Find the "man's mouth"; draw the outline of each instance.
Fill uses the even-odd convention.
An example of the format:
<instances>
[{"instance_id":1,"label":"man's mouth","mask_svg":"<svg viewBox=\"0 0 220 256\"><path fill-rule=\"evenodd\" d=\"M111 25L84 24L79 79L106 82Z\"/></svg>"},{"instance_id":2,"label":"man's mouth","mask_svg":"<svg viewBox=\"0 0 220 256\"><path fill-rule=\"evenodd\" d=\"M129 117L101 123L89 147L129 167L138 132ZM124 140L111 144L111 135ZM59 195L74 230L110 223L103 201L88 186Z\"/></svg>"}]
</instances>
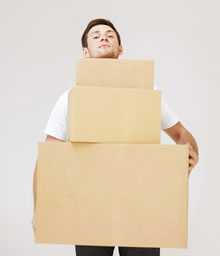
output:
<instances>
[{"instance_id":1,"label":"man's mouth","mask_svg":"<svg viewBox=\"0 0 220 256\"><path fill-rule=\"evenodd\" d=\"M105 44L101 45L100 44L99 48L105 47L103 48L107 47L111 47L109 45Z\"/></svg>"}]
</instances>

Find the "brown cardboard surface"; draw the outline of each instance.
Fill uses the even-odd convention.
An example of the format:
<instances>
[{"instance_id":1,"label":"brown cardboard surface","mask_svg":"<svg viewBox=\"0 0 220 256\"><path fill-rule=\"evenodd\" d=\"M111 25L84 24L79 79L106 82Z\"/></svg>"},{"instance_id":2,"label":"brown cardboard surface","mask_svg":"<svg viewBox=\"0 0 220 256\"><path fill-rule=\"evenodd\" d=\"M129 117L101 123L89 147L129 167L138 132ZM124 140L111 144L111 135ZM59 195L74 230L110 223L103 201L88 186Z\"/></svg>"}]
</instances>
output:
<instances>
[{"instance_id":1,"label":"brown cardboard surface","mask_svg":"<svg viewBox=\"0 0 220 256\"><path fill-rule=\"evenodd\" d=\"M38 173L36 215L36 242L43 243L98 245L132 246L139 247L164 247L185 248L187 244L188 170L188 150L186 145L133 144L78 143L48 142L39 144Z\"/></svg>"},{"instance_id":2,"label":"brown cardboard surface","mask_svg":"<svg viewBox=\"0 0 220 256\"><path fill-rule=\"evenodd\" d=\"M69 94L68 113L68 130L69 140L73 142L108 142L112 143L116 142L135 143L160 143L161 114L160 113L160 92L155 90L150 90L130 88L77 87L73 87Z\"/></svg>"},{"instance_id":3,"label":"brown cardboard surface","mask_svg":"<svg viewBox=\"0 0 220 256\"><path fill-rule=\"evenodd\" d=\"M114 59L102 58L104 59L96 58L86 58L78 61L76 68L76 85L79 86L91 86L114 87L133 87L140 88L153 89L153 61L149 60L128 60L124 59L122 60L118 59Z\"/></svg>"}]
</instances>

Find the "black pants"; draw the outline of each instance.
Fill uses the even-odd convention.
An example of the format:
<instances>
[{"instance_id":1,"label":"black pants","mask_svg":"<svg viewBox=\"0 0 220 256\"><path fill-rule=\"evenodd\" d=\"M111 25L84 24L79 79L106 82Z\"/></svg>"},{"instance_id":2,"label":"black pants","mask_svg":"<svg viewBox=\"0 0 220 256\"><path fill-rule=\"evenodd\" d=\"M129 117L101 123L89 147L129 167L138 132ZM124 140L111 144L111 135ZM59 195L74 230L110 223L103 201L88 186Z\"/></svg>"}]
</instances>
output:
<instances>
[{"instance_id":1,"label":"black pants","mask_svg":"<svg viewBox=\"0 0 220 256\"><path fill-rule=\"evenodd\" d=\"M111 256L113 255L114 247L112 246L93 246L81 245L77 245L75 246L76 252L76 256ZM160 248L154 248L146 247L148 248L142 247L125 247L119 246L118 248L120 256L160 256Z\"/></svg>"}]
</instances>

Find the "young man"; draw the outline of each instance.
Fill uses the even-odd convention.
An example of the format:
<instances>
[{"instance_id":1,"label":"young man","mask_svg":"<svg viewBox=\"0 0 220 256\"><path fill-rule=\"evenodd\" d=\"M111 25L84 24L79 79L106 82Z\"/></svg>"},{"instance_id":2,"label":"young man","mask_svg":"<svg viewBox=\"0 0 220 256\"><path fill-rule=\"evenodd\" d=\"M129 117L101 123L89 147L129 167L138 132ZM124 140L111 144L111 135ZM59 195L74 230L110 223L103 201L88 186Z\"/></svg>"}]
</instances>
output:
<instances>
[{"instance_id":1,"label":"young man","mask_svg":"<svg viewBox=\"0 0 220 256\"><path fill-rule=\"evenodd\" d=\"M81 39L83 50L83 54L85 58L119 58L123 51L120 35L114 26L109 20L101 19L95 19L88 24L83 34ZM161 128L178 144L188 144L189 148L189 174L198 162L198 147L194 138L191 134L182 124L174 113L168 106L164 100L162 95L161 110L162 115ZM44 131L47 136L46 141L66 141L66 124L68 96L69 89L62 94L58 100L51 114L46 127ZM114 247L106 246L88 246L76 245L76 256L109 256L113 254ZM125 247L119 247L119 252L121 256L160 256L160 248L147 248ZM36 192L36 172L35 170L34 179L34 208L35 210Z\"/></svg>"}]
</instances>

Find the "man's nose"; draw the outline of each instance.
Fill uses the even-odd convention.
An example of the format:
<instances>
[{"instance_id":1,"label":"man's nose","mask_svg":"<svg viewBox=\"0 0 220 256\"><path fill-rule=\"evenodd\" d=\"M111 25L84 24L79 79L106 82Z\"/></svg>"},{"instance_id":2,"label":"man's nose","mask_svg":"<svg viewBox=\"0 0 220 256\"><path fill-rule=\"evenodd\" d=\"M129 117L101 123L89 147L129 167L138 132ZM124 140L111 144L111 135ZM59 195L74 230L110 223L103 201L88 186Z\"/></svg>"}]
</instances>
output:
<instances>
[{"instance_id":1,"label":"man's nose","mask_svg":"<svg viewBox=\"0 0 220 256\"><path fill-rule=\"evenodd\" d=\"M101 35L101 41L108 41L108 37L105 35Z\"/></svg>"}]
</instances>

